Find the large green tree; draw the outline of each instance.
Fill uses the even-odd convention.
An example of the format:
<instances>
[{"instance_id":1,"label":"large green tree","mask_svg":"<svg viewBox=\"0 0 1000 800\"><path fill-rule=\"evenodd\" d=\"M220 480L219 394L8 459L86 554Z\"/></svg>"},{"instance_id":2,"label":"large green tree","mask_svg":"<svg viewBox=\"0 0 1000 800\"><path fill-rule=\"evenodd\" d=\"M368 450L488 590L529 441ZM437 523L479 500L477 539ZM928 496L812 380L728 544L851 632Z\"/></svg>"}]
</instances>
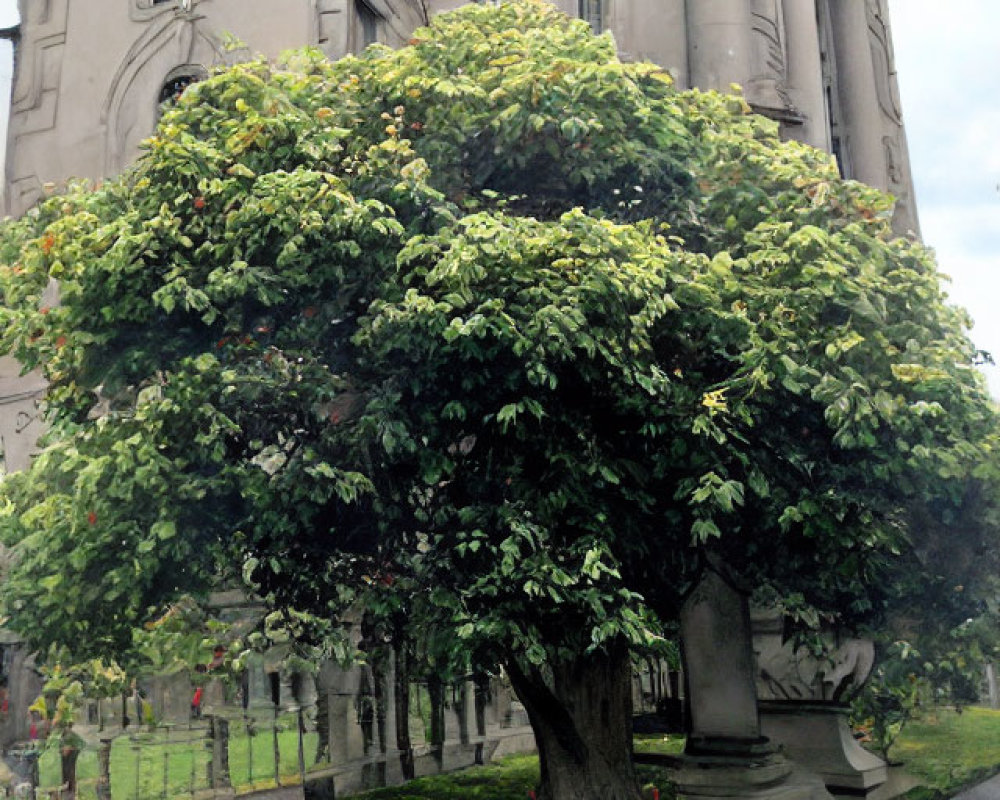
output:
<instances>
[{"instance_id":1,"label":"large green tree","mask_svg":"<svg viewBox=\"0 0 1000 800\"><path fill-rule=\"evenodd\" d=\"M2 534L17 556L3 588L5 612L33 643L65 642L81 655L126 650L135 625L173 596L240 580L272 606L332 617L357 606L434 633L437 653L506 668L529 713L542 758L542 798L638 798L630 760L629 652L654 646L711 552L805 621L823 614L851 623L881 611L889 569L910 549L908 511L916 496L954 503L987 454L995 420L958 312L946 306L931 253L917 243L891 236L888 198L840 178L829 156L778 138L775 124L753 115L739 97L676 91L657 67L619 63L612 42L534 0L444 14L399 52L376 48L330 65L312 52L236 67L188 89L163 119L136 168L96 189L74 188L2 230L3 349L48 376L52 434L30 470L3 482ZM52 279L61 285L60 304L42 308L41 294Z\"/></svg>"}]
</instances>

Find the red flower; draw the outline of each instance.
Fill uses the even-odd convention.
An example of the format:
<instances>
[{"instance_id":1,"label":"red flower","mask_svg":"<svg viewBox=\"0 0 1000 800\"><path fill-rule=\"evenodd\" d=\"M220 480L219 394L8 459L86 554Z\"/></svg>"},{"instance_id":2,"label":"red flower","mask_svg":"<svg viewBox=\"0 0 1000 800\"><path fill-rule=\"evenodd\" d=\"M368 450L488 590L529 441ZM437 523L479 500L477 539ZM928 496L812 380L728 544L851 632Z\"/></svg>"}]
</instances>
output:
<instances>
[{"instance_id":1,"label":"red flower","mask_svg":"<svg viewBox=\"0 0 1000 800\"><path fill-rule=\"evenodd\" d=\"M95 525L97 521L97 514L93 511L89 511L87 517L88 523L91 525Z\"/></svg>"},{"instance_id":2,"label":"red flower","mask_svg":"<svg viewBox=\"0 0 1000 800\"><path fill-rule=\"evenodd\" d=\"M41 248L44 254L48 255L53 247L55 243L55 238L53 234L49 233L43 239L41 244Z\"/></svg>"},{"instance_id":3,"label":"red flower","mask_svg":"<svg viewBox=\"0 0 1000 800\"><path fill-rule=\"evenodd\" d=\"M66 336L59 336L56 341L55 344L57 348L61 348L65 346L67 342Z\"/></svg>"},{"instance_id":4,"label":"red flower","mask_svg":"<svg viewBox=\"0 0 1000 800\"><path fill-rule=\"evenodd\" d=\"M307 318L311 318L315 317L318 312L317 308L314 306L309 306L304 308L302 312L303 316Z\"/></svg>"},{"instance_id":5,"label":"red flower","mask_svg":"<svg viewBox=\"0 0 1000 800\"><path fill-rule=\"evenodd\" d=\"M39 310L42 315L46 315L50 312L50 308L48 306L44 306L39 309Z\"/></svg>"},{"instance_id":6,"label":"red flower","mask_svg":"<svg viewBox=\"0 0 1000 800\"><path fill-rule=\"evenodd\" d=\"M193 199L193 207L199 211L204 209L206 205L206 199L202 196L198 196Z\"/></svg>"}]
</instances>

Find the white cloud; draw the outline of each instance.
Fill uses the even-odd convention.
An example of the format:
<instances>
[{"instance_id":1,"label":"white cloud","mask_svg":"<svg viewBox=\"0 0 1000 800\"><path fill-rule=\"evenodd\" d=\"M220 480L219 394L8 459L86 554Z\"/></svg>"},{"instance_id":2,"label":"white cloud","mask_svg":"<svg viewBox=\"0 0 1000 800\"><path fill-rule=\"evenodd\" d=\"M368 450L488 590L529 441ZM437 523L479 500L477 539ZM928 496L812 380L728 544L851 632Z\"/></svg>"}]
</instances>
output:
<instances>
[{"instance_id":1,"label":"white cloud","mask_svg":"<svg viewBox=\"0 0 1000 800\"><path fill-rule=\"evenodd\" d=\"M974 342L1000 359L1000 317L995 306L1000 294L1000 127L1000 52L994 39L1000 26L1000 4L992 0L958 0L949 4L935 0L889 0L897 67L923 239L937 251L939 265L952 279L945 287L953 302L966 308L976 323L971 334ZM994 396L1000 399L1000 368L985 369Z\"/></svg>"}]
</instances>

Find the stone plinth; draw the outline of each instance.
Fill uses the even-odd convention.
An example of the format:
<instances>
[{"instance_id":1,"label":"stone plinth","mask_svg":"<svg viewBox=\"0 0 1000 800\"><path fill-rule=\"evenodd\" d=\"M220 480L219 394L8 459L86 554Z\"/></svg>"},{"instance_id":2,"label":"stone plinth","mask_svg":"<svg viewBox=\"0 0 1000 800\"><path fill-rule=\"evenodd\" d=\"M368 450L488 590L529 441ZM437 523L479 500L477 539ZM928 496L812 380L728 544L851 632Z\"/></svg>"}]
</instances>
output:
<instances>
[{"instance_id":1,"label":"stone plinth","mask_svg":"<svg viewBox=\"0 0 1000 800\"><path fill-rule=\"evenodd\" d=\"M863 796L887 780L887 764L879 758L861 747L855 739L847 723L847 708L839 705L771 701L760 704L762 730L772 741L781 744L788 757L818 773L831 792Z\"/></svg>"},{"instance_id":2,"label":"stone plinth","mask_svg":"<svg viewBox=\"0 0 1000 800\"><path fill-rule=\"evenodd\" d=\"M793 765L762 735L757 703L749 608L746 595L716 569L710 566L683 606L680 617L689 715L688 742L676 780L679 796L707 800L726 798L754 798L758 800L832 800L818 776L793 770Z\"/></svg>"}]
</instances>

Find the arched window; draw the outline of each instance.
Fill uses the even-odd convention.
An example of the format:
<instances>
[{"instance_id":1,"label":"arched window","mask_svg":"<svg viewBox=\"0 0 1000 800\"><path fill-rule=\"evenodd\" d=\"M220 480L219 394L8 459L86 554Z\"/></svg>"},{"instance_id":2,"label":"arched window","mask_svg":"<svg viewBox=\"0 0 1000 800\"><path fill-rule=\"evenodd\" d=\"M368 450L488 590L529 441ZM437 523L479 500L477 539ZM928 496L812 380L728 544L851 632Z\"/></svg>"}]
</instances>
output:
<instances>
[{"instance_id":1,"label":"arched window","mask_svg":"<svg viewBox=\"0 0 1000 800\"><path fill-rule=\"evenodd\" d=\"M140 21L148 20L172 8L186 12L191 10L196 0L131 0L130 16L133 20Z\"/></svg>"},{"instance_id":2,"label":"arched window","mask_svg":"<svg viewBox=\"0 0 1000 800\"><path fill-rule=\"evenodd\" d=\"M602 0L579 0L579 17L590 24L595 34L599 34L604 31L603 5Z\"/></svg>"},{"instance_id":3,"label":"arched window","mask_svg":"<svg viewBox=\"0 0 1000 800\"><path fill-rule=\"evenodd\" d=\"M158 107L163 108L164 104L176 102L187 87L193 83L203 80L208 76L204 68L194 65L186 65L172 70L167 76L162 85L157 100Z\"/></svg>"}]
</instances>

